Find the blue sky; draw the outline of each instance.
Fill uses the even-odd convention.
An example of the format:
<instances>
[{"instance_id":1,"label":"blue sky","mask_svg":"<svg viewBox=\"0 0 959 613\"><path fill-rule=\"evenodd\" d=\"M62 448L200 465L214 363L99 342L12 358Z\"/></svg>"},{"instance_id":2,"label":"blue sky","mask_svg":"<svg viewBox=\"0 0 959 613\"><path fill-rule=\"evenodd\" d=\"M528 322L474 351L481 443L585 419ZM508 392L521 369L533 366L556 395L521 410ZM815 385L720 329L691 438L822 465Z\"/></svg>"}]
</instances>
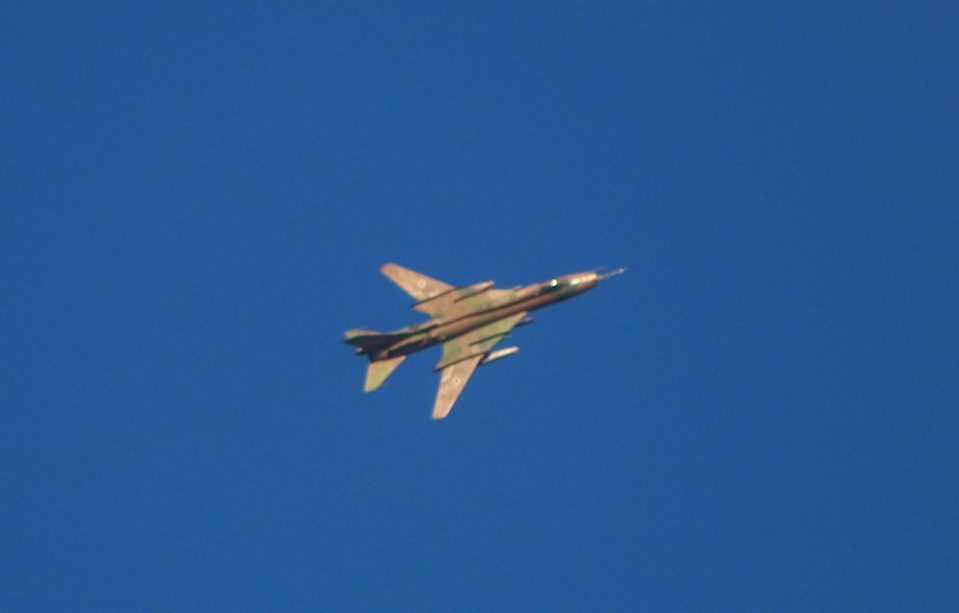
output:
<instances>
[{"instance_id":1,"label":"blue sky","mask_svg":"<svg viewBox=\"0 0 959 613\"><path fill-rule=\"evenodd\" d=\"M0 8L2 95L0 367L0 608L7 610L818 610L955 610L959 609L957 284L959 49L952 3L602 3L216 4L8 3ZM390 329L421 320L406 297L376 271L391 260L457 285L492 279L508 287L600 265L627 266L630 272L577 299L546 311L512 336L521 353L477 373L447 421L430 422L437 352L413 356L375 395L361 393L364 363L340 340L347 327Z\"/></svg>"}]
</instances>

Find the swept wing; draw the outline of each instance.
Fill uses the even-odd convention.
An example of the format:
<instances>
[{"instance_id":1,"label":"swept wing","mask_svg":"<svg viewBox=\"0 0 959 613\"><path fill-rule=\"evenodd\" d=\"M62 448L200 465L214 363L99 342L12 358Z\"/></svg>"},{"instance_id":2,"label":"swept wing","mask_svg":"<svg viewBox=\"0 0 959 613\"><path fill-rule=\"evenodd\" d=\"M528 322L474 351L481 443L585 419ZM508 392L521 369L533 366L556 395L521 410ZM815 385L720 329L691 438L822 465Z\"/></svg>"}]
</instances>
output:
<instances>
[{"instance_id":1,"label":"swept wing","mask_svg":"<svg viewBox=\"0 0 959 613\"><path fill-rule=\"evenodd\" d=\"M448 284L417 272L392 263L388 263L381 267L381 272L413 298L419 301L427 300L454 289L454 286Z\"/></svg>"},{"instance_id":2,"label":"swept wing","mask_svg":"<svg viewBox=\"0 0 959 613\"><path fill-rule=\"evenodd\" d=\"M467 313L488 308L511 297L516 290L493 289L494 282L488 281L468 286L457 287L393 263L388 263L380 268L382 273L417 301L412 307L436 319L441 319L458 316Z\"/></svg>"},{"instance_id":3,"label":"swept wing","mask_svg":"<svg viewBox=\"0 0 959 613\"><path fill-rule=\"evenodd\" d=\"M526 317L528 313L524 311L493 322L449 341L443 344L443 354L436 368L442 371L441 379L432 414L433 419L442 419L447 417L463 389L477 367L481 364L493 347Z\"/></svg>"}]
</instances>

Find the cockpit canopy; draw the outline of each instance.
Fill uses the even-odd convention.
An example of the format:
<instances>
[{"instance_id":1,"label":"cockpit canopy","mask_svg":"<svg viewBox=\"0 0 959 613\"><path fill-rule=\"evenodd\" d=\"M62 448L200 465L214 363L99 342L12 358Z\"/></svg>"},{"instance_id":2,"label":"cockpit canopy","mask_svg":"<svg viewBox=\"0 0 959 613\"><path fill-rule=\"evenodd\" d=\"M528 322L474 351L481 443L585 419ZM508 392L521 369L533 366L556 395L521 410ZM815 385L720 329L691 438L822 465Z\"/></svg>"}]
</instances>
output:
<instances>
[{"instance_id":1,"label":"cockpit canopy","mask_svg":"<svg viewBox=\"0 0 959 613\"><path fill-rule=\"evenodd\" d=\"M564 283L559 279L555 278L549 281L542 289L543 292L550 292L558 290Z\"/></svg>"}]
</instances>

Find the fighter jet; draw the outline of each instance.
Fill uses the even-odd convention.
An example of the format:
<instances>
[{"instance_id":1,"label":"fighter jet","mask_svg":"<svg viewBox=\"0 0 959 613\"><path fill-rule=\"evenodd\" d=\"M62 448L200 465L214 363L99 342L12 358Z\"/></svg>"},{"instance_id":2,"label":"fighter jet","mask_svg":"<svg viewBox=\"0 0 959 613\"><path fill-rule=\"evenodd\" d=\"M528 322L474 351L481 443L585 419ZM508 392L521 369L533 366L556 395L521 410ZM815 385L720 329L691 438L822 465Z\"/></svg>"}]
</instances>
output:
<instances>
[{"instance_id":1,"label":"fighter jet","mask_svg":"<svg viewBox=\"0 0 959 613\"><path fill-rule=\"evenodd\" d=\"M393 263L388 263L381 267L381 272L417 301L411 307L430 316L428 321L391 332L379 332L362 329L347 330L344 341L356 347L356 354L368 356L370 362L367 368L364 391L369 392L378 389L406 358L410 354L438 344L442 344L442 356L435 368L442 373L432 413L432 419L445 419L476 368L516 353L519 348L514 346L493 351L494 346L508 336L514 328L531 323L530 312L571 298L595 287L600 280L620 274L624 268L601 274L596 270L565 275L540 283L508 289L494 289L494 281L487 281L461 287L451 285Z\"/></svg>"}]
</instances>

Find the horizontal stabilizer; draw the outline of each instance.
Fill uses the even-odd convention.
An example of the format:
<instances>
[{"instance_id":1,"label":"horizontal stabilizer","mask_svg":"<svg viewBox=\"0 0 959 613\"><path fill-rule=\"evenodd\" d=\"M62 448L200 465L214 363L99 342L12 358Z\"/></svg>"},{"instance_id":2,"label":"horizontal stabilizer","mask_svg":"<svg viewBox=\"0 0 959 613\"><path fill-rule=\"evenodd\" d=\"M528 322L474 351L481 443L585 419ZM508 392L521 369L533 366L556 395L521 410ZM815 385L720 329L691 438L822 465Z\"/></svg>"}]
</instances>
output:
<instances>
[{"instance_id":1,"label":"horizontal stabilizer","mask_svg":"<svg viewBox=\"0 0 959 613\"><path fill-rule=\"evenodd\" d=\"M385 381L405 359L405 354L391 359L371 362L368 366L364 388L364 392L370 392L375 390L381 386Z\"/></svg>"}]
</instances>

